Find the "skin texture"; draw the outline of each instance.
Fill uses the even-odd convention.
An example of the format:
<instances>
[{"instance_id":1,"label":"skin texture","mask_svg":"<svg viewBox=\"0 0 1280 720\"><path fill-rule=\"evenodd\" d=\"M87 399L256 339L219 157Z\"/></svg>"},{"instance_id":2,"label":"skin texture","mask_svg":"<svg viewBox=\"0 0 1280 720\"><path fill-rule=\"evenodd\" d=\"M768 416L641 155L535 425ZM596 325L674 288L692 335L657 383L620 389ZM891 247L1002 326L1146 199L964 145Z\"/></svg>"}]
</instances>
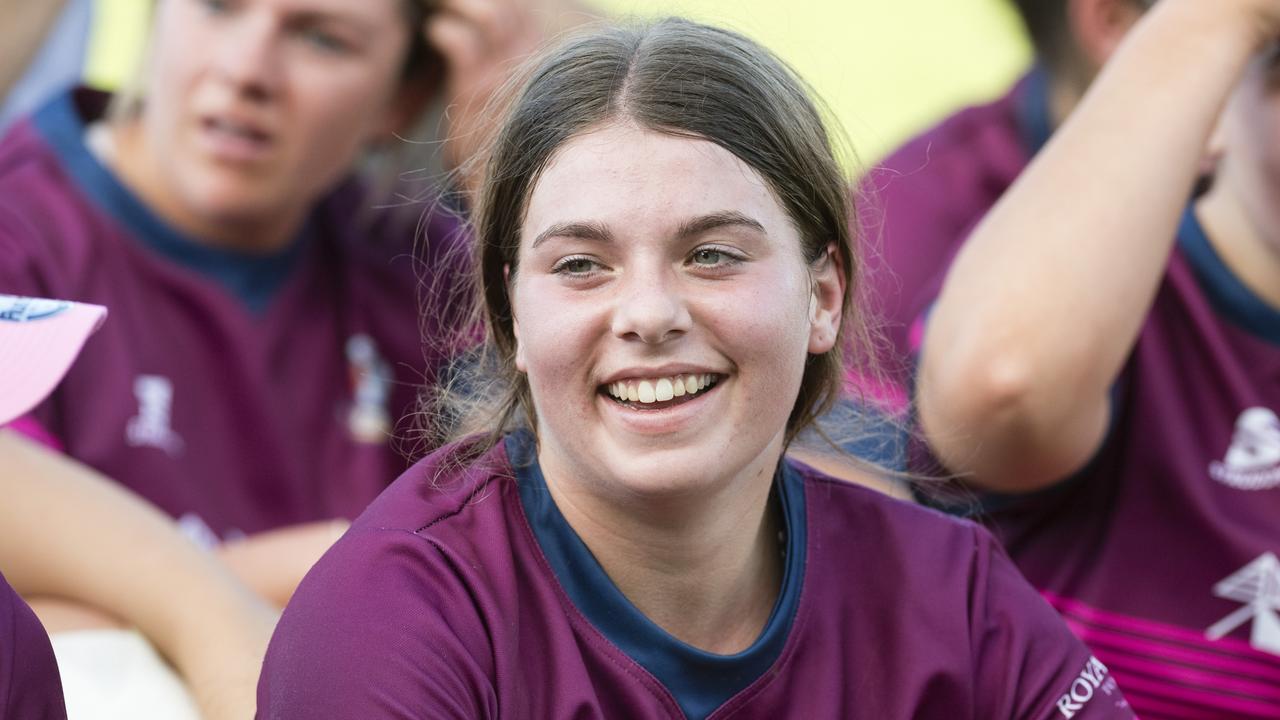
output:
<instances>
[{"instance_id":1,"label":"skin texture","mask_svg":"<svg viewBox=\"0 0 1280 720\"><path fill-rule=\"evenodd\" d=\"M827 351L834 341L844 289L830 257L807 267L791 222L761 177L734 156L710 142L664 135L625 124L611 124L574 138L561 148L532 192L522 232L519 267L510 277L518 342L517 367L528 376L538 416L539 459L556 504L622 590L647 615L685 642L724 653L745 648L761 631L779 589L781 565L776 552L776 521L767 503L773 473L782 451L785 424L798 392L807 354ZM603 383L678 373L716 373L718 385L701 397L663 411L629 409L602 394ZM710 219L701 230L688 231L696 222Z\"/></svg>"},{"instance_id":2,"label":"skin texture","mask_svg":"<svg viewBox=\"0 0 1280 720\"><path fill-rule=\"evenodd\" d=\"M953 472L969 473L975 486L1018 493L1046 486L1079 469L1101 444L1110 417L1109 392L1132 348L1160 282L1181 214L1221 111L1255 54L1280 33L1280 3L1275 0L1161 0L1132 32L1072 117L977 229L951 269L927 330L917 397L923 428L938 455ZM1207 226L1215 244L1224 243L1226 226Z\"/></svg>"}]
</instances>

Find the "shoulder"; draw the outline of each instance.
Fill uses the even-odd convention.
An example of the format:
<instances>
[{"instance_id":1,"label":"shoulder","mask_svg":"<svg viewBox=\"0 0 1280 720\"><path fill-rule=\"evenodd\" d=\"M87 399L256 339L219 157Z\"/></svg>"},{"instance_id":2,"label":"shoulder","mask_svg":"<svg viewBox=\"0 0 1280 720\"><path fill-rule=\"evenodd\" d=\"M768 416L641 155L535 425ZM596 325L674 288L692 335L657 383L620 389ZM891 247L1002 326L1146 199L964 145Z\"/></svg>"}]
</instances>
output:
<instances>
[{"instance_id":1,"label":"shoulder","mask_svg":"<svg viewBox=\"0 0 1280 720\"><path fill-rule=\"evenodd\" d=\"M0 575L0 716L53 720L66 717L59 674L49 639L39 621L31 610L17 595Z\"/></svg>"},{"instance_id":2,"label":"shoulder","mask_svg":"<svg viewBox=\"0 0 1280 720\"><path fill-rule=\"evenodd\" d=\"M423 707L441 708L439 717L489 717L495 695L494 638L494 615L503 612L498 594L510 590L500 558L512 555L502 527L505 514L501 481L505 458L500 447L463 466L466 445L446 447L415 465L385 491L308 573L287 606L269 647L259 685L260 715L270 718L337 717L415 717Z\"/></svg>"},{"instance_id":3,"label":"shoulder","mask_svg":"<svg viewBox=\"0 0 1280 720\"><path fill-rule=\"evenodd\" d=\"M466 522L458 516L476 516L502 514L511 502L517 502L507 487L514 482L514 474L502 442L489 449L478 449L479 439L469 438L440 448L414 464L380 495L353 524L353 529L391 529L423 534L424 538L449 532L452 522Z\"/></svg>"},{"instance_id":4,"label":"shoulder","mask_svg":"<svg viewBox=\"0 0 1280 720\"><path fill-rule=\"evenodd\" d=\"M58 126L76 123L73 95L65 95L44 108L34 117L18 122L0 142L0 276L10 289L29 294L75 296L74 280L91 265L90 259L103 228L109 221L89 200L76 181L73 171L65 165L55 145L60 139L71 142L66 136L72 130Z\"/></svg>"},{"instance_id":5,"label":"shoulder","mask_svg":"<svg viewBox=\"0 0 1280 720\"><path fill-rule=\"evenodd\" d=\"M934 190L936 186L984 176L1013 177L1029 159L1020 134L1015 104L1016 89L990 103L965 108L949 116L936 125L909 140L873 167L862 187L873 195L890 198L904 192Z\"/></svg>"}]
</instances>

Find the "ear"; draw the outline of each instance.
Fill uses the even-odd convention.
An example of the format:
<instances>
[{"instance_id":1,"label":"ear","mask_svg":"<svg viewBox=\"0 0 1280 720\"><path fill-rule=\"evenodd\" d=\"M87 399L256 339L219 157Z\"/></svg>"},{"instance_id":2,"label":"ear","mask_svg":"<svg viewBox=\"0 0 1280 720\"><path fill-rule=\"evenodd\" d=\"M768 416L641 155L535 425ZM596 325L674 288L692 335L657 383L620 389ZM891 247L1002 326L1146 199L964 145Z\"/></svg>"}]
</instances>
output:
<instances>
[{"instance_id":1,"label":"ear","mask_svg":"<svg viewBox=\"0 0 1280 720\"><path fill-rule=\"evenodd\" d=\"M505 285L512 317L512 330L515 343L515 352L514 363L518 371L527 374L527 363L523 351L523 346L520 340L520 325L516 316L514 298L510 275L510 265L506 264L503 269Z\"/></svg>"},{"instance_id":2,"label":"ear","mask_svg":"<svg viewBox=\"0 0 1280 720\"><path fill-rule=\"evenodd\" d=\"M1089 67L1090 75L1096 74L1113 54L1127 33L1142 16L1142 10L1134 0L1068 0L1067 19L1072 36Z\"/></svg>"},{"instance_id":3,"label":"ear","mask_svg":"<svg viewBox=\"0 0 1280 720\"><path fill-rule=\"evenodd\" d=\"M842 262L834 243L829 243L822 256L809 267L812 286L809 314L810 330L808 352L812 354L822 354L834 348L842 321L843 304L846 290Z\"/></svg>"}]
</instances>

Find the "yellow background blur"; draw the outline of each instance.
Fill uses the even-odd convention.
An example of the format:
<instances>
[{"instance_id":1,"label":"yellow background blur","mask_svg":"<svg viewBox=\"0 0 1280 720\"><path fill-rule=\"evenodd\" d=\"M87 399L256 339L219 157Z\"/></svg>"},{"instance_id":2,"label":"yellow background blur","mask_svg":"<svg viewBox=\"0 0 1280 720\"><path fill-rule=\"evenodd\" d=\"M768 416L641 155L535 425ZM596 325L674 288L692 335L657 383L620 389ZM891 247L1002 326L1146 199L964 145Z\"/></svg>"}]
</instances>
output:
<instances>
[{"instance_id":1,"label":"yellow background blur","mask_svg":"<svg viewBox=\"0 0 1280 720\"><path fill-rule=\"evenodd\" d=\"M869 163L958 106L996 96L1026 65L1030 54L1007 0L650 0L590 0L609 12L649 16L675 13L732 27L768 45L789 62L815 87L843 125L861 162ZM115 88L131 71L144 30L148 0L95 0L98 19L87 62L87 80L92 84Z\"/></svg>"}]
</instances>

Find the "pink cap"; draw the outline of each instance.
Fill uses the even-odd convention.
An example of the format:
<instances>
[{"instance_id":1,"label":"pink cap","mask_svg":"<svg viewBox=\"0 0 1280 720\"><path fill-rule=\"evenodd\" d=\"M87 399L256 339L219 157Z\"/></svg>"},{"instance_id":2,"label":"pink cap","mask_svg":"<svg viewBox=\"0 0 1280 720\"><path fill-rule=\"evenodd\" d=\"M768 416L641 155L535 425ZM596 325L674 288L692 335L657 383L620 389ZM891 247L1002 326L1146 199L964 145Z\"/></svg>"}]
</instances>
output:
<instances>
[{"instance_id":1,"label":"pink cap","mask_svg":"<svg viewBox=\"0 0 1280 720\"><path fill-rule=\"evenodd\" d=\"M80 351L86 339L100 326L107 313L106 307L65 301L31 298L0 294L0 427L30 411L56 387Z\"/></svg>"}]
</instances>

